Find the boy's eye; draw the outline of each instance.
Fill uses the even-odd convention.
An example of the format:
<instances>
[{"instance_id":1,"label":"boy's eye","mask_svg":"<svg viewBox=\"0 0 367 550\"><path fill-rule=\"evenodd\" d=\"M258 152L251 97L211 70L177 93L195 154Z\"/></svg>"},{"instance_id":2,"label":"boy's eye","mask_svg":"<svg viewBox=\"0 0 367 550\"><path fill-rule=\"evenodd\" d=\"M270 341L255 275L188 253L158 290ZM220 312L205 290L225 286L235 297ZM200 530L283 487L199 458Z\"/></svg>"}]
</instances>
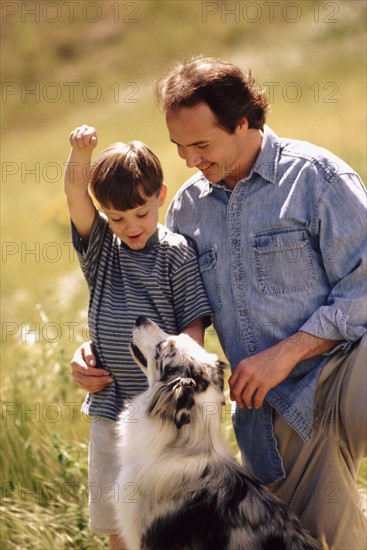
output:
<instances>
[{"instance_id":1,"label":"boy's eye","mask_svg":"<svg viewBox=\"0 0 367 550\"><path fill-rule=\"evenodd\" d=\"M143 218L147 216L148 212L140 214L137 215L138 218Z\"/></svg>"},{"instance_id":2,"label":"boy's eye","mask_svg":"<svg viewBox=\"0 0 367 550\"><path fill-rule=\"evenodd\" d=\"M121 217L122 218L115 219L111 218L111 221L114 222L118 222L122 221L123 218Z\"/></svg>"}]
</instances>

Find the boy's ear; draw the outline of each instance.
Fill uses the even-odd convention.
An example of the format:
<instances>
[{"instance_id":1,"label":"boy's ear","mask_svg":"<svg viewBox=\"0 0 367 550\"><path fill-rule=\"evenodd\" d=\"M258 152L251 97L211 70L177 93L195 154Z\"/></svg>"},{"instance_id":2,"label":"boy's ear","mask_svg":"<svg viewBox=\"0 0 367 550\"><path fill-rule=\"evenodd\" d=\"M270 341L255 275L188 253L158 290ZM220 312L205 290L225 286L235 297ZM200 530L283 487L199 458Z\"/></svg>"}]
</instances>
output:
<instances>
[{"instance_id":1,"label":"boy's ear","mask_svg":"<svg viewBox=\"0 0 367 550\"><path fill-rule=\"evenodd\" d=\"M163 182L162 185L160 192L159 199L159 204L160 208L164 203L167 195L168 188L166 184L166 183Z\"/></svg>"}]
</instances>

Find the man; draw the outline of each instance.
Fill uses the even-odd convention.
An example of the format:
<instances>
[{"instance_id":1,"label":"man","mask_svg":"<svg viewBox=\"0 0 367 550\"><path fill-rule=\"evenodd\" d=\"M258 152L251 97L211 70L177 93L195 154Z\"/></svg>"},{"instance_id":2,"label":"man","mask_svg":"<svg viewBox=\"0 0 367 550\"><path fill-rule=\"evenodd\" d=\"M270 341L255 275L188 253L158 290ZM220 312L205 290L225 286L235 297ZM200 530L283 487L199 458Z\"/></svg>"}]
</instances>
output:
<instances>
[{"instance_id":1,"label":"man","mask_svg":"<svg viewBox=\"0 0 367 550\"><path fill-rule=\"evenodd\" d=\"M366 377L366 253L366 194L361 180L350 167L327 151L307 143L278 138L265 124L267 101L250 75L245 75L231 63L200 57L178 66L157 84L156 97L165 114L170 138L187 165L201 170L177 192L168 211L167 224L170 229L188 236L196 243L204 285L214 313L214 325L233 372L229 382L232 398L238 404L234 417L234 430L245 462L251 470L294 510L311 533L338 549L363 549L366 544L365 521L358 504L356 476L361 458L366 456L366 412L365 399ZM82 361L74 361L75 378L80 380Z\"/></svg>"}]
</instances>

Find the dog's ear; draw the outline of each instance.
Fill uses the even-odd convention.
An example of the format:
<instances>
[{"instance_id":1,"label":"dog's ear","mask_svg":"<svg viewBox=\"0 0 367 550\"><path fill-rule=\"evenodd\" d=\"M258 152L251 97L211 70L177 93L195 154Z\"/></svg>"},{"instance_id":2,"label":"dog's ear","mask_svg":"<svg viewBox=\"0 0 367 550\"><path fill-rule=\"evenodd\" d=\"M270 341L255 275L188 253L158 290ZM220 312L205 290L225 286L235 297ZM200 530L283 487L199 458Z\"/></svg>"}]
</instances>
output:
<instances>
[{"instance_id":1,"label":"dog's ear","mask_svg":"<svg viewBox=\"0 0 367 550\"><path fill-rule=\"evenodd\" d=\"M190 412L195 403L194 395L196 387L196 383L192 378L184 377L178 377L168 383L158 384L150 402L148 408L148 416L158 416L164 421L168 418L175 423L176 427L180 428L185 424L191 423Z\"/></svg>"},{"instance_id":2,"label":"dog's ear","mask_svg":"<svg viewBox=\"0 0 367 550\"><path fill-rule=\"evenodd\" d=\"M190 423L191 419L191 410L195 403L194 393L196 384L192 378L180 378L173 388L173 393L175 404L174 420L176 427L180 429L184 425Z\"/></svg>"}]
</instances>

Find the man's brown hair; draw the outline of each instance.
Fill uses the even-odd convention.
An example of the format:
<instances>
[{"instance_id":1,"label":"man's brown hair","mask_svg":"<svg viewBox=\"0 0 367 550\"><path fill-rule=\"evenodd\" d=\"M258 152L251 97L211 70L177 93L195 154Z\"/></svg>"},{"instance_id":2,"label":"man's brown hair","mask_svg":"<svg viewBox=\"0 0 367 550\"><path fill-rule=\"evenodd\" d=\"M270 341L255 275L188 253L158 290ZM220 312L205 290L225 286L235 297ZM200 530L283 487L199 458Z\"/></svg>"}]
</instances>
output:
<instances>
[{"instance_id":1,"label":"man's brown hair","mask_svg":"<svg viewBox=\"0 0 367 550\"><path fill-rule=\"evenodd\" d=\"M236 66L228 62L213 58L198 56L186 62L180 63L165 76L156 83L155 90L156 101L165 112L186 107L192 107L202 102L208 105L217 119L220 126L230 133L234 133L237 126L244 117L248 120L249 128L263 129L268 103L265 93L260 90L250 72L246 75Z\"/></svg>"}]
</instances>

